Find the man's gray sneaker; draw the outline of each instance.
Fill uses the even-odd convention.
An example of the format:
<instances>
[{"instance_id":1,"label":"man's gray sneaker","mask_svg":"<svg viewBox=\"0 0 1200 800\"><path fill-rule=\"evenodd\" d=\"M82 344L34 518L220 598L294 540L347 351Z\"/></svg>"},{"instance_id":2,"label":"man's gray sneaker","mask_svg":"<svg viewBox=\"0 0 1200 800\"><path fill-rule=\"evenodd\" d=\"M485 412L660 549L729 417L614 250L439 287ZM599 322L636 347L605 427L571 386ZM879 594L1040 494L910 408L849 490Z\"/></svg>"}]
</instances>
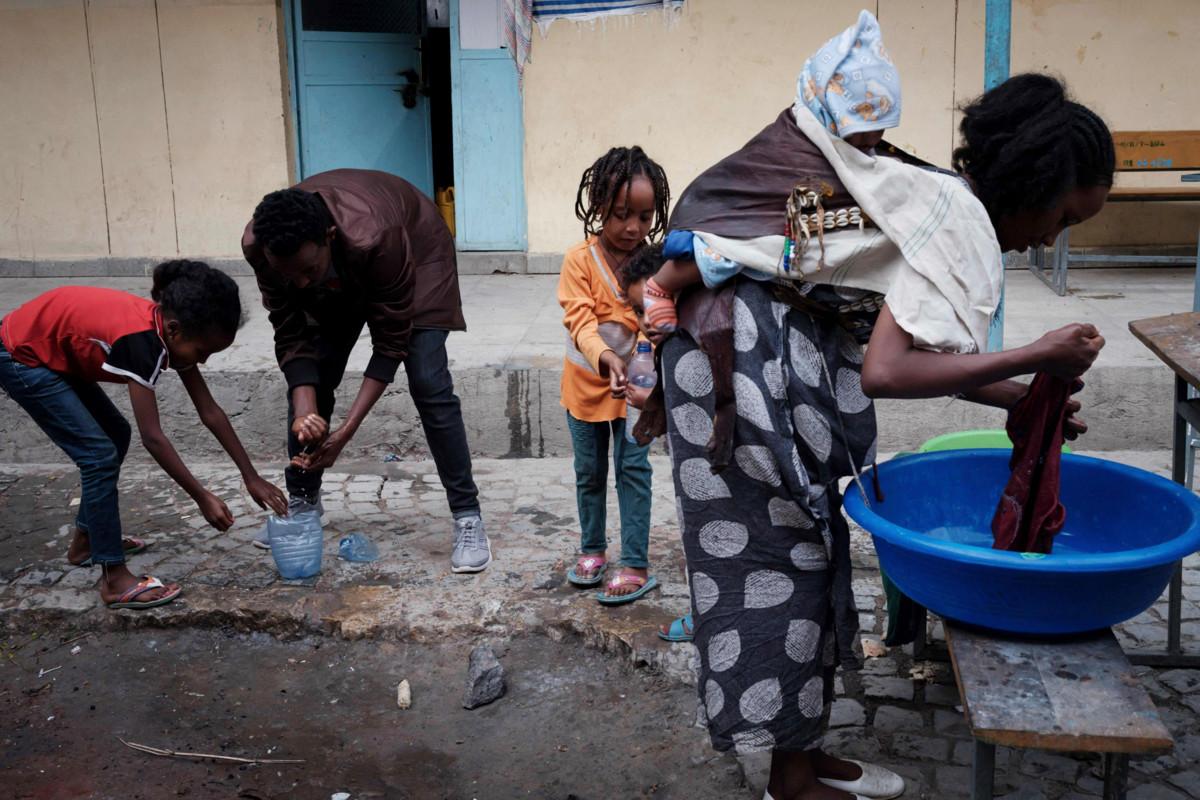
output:
<instances>
[{"instance_id":1,"label":"man's gray sneaker","mask_svg":"<svg viewBox=\"0 0 1200 800\"><path fill-rule=\"evenodd\" d=\"M323 516L325 512L319 493L315 504L303 497L298 495L289 496L288 511L289 517L301 512L316 510L319 516ZM268 528L265 523L256 534L251 543L256 547L266 550L270 549Z\"/></svg>"},{"instance_id":2,"label":"man's gray sneaker","mask_svg":"<svg viewBox=\"0 0 1200 800\"><path fill-rule=\"evenodd\" d=\"M484 524L479 514L454 519L454 546L451 558L452 573L473 573L483 571L492 561L490 542L486 534Z\"/></svg>"},{"instance_id":3,"label":"man's gray sneaker","mask_svg":"<svg viewBox=\"0 0 1200 800\"><path fill-rule=\"evenodd\" d=\"M314 502L300 495L292 495L289 497L288 510L289 517L300 513L317 510L319 516L323 516L325 512L319 492Z\"/></svg>"}]
</instances>

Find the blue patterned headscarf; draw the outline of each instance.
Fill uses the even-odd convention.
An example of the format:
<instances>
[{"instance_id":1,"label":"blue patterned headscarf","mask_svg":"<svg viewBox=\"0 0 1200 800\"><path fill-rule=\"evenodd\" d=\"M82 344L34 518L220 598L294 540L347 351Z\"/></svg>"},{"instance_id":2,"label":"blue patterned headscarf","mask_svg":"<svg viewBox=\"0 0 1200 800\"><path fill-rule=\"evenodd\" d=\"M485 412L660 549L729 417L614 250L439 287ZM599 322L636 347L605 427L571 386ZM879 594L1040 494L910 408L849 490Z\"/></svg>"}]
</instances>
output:
<instances>
[{"instance_id":1,"label":"blue patterned headscarf","mask_svg":"<svg viewBox=\"0 0 1200 800\"><path fill-rule=\"evenodd\" d=\"M899 74L884 48L879 23L870 12L862 10L855 24L830 40L807 60L798 79L798 96L832 134L842 138L854 133L881 130L897 126L900 120L901 98Z\"/></svg>"}]
</instances>

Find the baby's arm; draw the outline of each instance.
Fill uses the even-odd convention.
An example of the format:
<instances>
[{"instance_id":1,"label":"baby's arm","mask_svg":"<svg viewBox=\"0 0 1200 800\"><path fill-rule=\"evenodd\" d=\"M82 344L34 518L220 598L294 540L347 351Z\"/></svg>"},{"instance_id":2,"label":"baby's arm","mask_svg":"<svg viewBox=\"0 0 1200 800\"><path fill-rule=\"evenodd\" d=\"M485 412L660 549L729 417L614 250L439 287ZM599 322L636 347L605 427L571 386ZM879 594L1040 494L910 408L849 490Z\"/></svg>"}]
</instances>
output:
<instances>
[{"instance_id":1,"label":"baby's arm","mask_svg":"<svg viewBox=\"0 0 1200 800\"><path fill-rule=\"evenodd\" d=\"M702 279L699 267L694 260L681 260L671 259L664 262L653 278L658 287L664 291L674 294L690 286L700 283Z\"/></svg>"}]
</instances>

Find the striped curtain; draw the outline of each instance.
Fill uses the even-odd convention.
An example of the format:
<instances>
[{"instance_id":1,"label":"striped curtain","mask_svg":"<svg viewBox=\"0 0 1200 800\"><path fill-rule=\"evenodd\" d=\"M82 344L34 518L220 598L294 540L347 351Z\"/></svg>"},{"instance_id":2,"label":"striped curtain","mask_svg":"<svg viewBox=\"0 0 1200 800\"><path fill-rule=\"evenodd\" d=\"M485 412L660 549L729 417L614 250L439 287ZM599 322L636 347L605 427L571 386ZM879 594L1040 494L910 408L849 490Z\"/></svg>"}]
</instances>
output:
<instances>
[{"instance_id":1,"label":"striped curtain","mask_svg":"<svg viewBox=\"0 0 1200 800\"><path fill-rule=\"evenodd\" d=\"M533 0L533 15L539 25L544 27L554 20L560 18L589 19L605 16L648 12L656 8L669 9L682 7L684 0Z\"/></svg>"},{"instance_id":2,"label":"striped curtain","mask_svg":"<svg viewBox=\"0 0 1200 800\"><path fill-rule=\"evenodd\" d=\"M518 84L523 90L523 75L527 64L530 60L533 20L533 0L504 0L503 9L503 31L507 47L514 60L518 75Z\"/></svg>"}]
</instances>

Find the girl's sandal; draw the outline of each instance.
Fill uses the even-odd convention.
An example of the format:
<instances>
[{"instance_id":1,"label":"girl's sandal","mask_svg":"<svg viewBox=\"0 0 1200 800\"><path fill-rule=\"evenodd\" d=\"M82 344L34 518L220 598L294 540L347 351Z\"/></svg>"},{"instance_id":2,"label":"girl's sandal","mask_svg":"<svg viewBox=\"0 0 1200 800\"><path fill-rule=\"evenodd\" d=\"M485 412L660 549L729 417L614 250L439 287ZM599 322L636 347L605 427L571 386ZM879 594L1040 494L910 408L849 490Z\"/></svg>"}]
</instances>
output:
<instances>
[{"instance_id":1,"label":"girl's sandal","mask_svg":"<svg viewBox=\"0 0 1200 800\"><path fill-rule=\"evenodd\" d=\"M137 601L138 597L151 590L164 588L162 581L154 577L146 575L139 582L124 592L117 600L107 604L109 609L132 609L136 610L152 608L170 603L181 594L183 588L179 587L155 599L146 601Z\"/></svg>"},{"instance_id":2,"label":"girl's sandal","mask_svg":"<svg viewBox=\"0 0 1200 800\"><path fill-rule=\"evenodd\" d=\"M567 579L573 585L583 587L590 587L600 584L603 579L603 575L607 568L607 561L605 556L584 554L578 559L576 565L567 572Z\"/></svg>"},{"instance_id":3,"label":"girl's sandal","mask_svg":"<svg viewBox=\"0 0 1200 800\"><path fill-rule=\"evenodd\" d=\"M596 600L603 605L620 605L636 601L658 585L656 577L652 576L645 578L637 575L626 573L619 573L610 580L606 585L608 592L623 586L635 585L639 587L635 592L618 595L614 595L604 592L596 592Z\"/></svg>"}]
</instances>

